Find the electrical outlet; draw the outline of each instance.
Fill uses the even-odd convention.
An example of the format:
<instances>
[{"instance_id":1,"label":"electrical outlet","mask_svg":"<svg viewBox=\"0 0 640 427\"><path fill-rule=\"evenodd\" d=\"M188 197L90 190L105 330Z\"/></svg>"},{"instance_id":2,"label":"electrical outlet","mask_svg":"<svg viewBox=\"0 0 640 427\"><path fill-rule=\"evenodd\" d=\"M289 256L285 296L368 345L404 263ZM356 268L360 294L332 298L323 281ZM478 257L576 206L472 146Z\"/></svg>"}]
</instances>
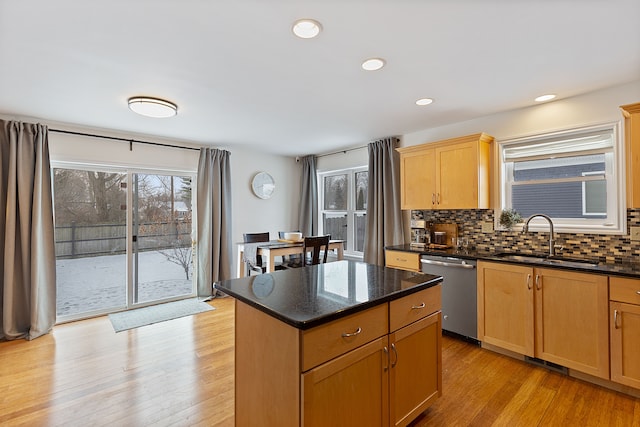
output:
<instances>
[{"instance_id":1,"label":"electrical outlet","mask_svg":"<svg viewBox=\"0 0 640 427\"><path fill-rule=\"evenodd\" d=\"M494 231L494 226L493 222L488 221L484 221L483 223L482 221L482 232L485 233L490 233Z\"/></svg>"},{"instance_id":2,"label":"electrical outlet","mask_svg":"<svg viewBox=\"0 0 640 427\"><path fill-rule=\"evenodd\" d=\"M630 239L633 241L640 241L640 226L634 226L630 227Z\"/></svg>"}]
</instances>

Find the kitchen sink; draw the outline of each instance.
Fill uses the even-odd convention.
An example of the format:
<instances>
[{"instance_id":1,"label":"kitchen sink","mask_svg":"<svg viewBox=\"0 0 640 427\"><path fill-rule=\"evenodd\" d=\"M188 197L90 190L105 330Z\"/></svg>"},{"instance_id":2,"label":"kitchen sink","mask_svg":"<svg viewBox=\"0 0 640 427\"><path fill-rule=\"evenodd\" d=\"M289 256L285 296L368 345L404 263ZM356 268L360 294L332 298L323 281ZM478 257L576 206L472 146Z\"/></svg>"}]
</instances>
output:
<instances>
[{"instance_id":1,"label":"kitchen sink","mask_svg":"<svg viewBox=\"0 0 640 427\"><path fill-rule=\"evenodd\" d=\"M514 253L499 253L495 255L500 258L506 259L517 262L530 262L551 265L574 267L597 267L599 263L587 260L547 255L526 254Z\"/></svg>"}]
</instances>

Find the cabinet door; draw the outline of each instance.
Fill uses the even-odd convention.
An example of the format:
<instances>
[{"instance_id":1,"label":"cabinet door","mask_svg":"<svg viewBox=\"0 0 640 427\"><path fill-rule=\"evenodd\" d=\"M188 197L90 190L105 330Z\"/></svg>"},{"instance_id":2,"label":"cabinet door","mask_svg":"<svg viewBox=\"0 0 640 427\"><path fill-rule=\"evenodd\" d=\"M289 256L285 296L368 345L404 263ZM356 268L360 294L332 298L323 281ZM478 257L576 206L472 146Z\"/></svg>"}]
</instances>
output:
<instances>
[{"instance_id":1,"label":"cabinet door","mask_svg":"<svg viewBox=\"0 0 640 427\"><path fill-rule=\"evenodd\" d=\"M611 380L623 384L640 389L640 306L614 302L610 302L610 316L611 348L610 352L611 362Z\"/></svg>"},{"instance_id":2,"label":"cabinet door","mask_svg":"<svg viewBox=\"0 0 640 427\"><path fill-rule=\"evenodd\" d=\"M386 426L389 418L388 350L387 349L388 338L387 335L349 352L307 372L302 375L303 404L302 413L302 425L323 427L330 426Z\"/></svg>"},{"instance_id":3,"label":"cabinet door","mask_svg":"<svg viewBox=\"0 0 640 427\"><path fill-rule=\"evenodd\" d=\"M536 357L592 375L609 379L609 370L608 301L608 278L605 276L553 269L536 268L535 272L536 316Z\"/></svg>"},{"instance_id":4,"label":"cabinet door","mask_svg":"<svg viewBox=\"0 0 640 427\"><path fill-rule=\"evenodd\" d=\"M479 261L478 266L477 285L478 299L478 334L479 340L522 354L530 356L534 356L534 312L533 269L529 267L499 263L490 263Z\"/></svg>"},{"instance_id":5,"label":"cabinet door","mask_svg":"<svg viewBox=\"0 0 640 427\"><path fill-rule=\"evenodd\" d=\"M417 416L430 406L442 393L441 358L441 313L437 312L429 316L413 323L391 334L389 339L390 345L389 355L390 363L390 404L391 426L406 426Z\"/></svg>"},{"instance_id":6,"label":"cabinet door","mask_svg":"<svg viewBox=\"0 0 640 427\"><path fill-rule=\"evenodd\" d=\"M442 147L435 149L436 183L436 209L478 209L478 155L476 142L466 142Z\"/></svg>"},{"instance_id":7,"label":"cabinet door","mask_svg":"<svg viewBox=\"0 0 640 427\"><path fill-rule=\"evenodd\" d=\"M432 209L435 198L435 172L434 168L435 160L435 151L432 149L425 149L417 151L402 153L400 157L401 165L400 169L401 173L401 209Z\"/></svg>"}]
</instances>

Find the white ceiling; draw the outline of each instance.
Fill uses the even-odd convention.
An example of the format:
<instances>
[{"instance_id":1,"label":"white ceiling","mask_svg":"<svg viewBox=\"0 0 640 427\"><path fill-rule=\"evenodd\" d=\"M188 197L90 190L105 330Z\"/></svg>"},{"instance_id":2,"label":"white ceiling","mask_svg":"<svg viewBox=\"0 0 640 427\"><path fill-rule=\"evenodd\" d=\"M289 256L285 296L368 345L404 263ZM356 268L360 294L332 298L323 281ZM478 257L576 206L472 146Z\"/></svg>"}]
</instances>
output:
<instances>
[{"instance_id":1,"label":"white ceiling","mask_svg":"<svg viewBox=\"0 0 640 427\"><path fill-rule=\"evenodd\" d=\"M44 120L230 148L240 145L284 155L320 154L358 145L387 136L398 135L531 105L535 96L552 92L563 98L639 79L640 75L640 0L134 0L0 0L0 114ZM137 94L164 98L179 104L178 116L168 119L144 118L127 109L127 99ZM298 18L315 18L325 28L318 38L306 41L292 36L290 25ZM387 66L378 72L365 72L359 67L363 59L375 56L386 58ZM436 99L432 105L418 108L414 101L424 96Z\"/></svg>"}]
</instances>

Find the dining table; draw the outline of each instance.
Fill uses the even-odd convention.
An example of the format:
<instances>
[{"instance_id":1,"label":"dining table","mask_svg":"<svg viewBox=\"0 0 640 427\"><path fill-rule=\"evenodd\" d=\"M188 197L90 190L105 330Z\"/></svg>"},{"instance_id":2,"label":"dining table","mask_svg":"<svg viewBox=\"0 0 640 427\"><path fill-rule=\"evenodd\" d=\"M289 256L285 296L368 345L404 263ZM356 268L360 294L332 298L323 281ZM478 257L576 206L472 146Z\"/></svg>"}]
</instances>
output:
<instances>
[{"instance_id":1,"label":"dining table","mask_svg":"<svg viewBox=\"0 0 640 427\"><path fill-rule=\"evenodd\" d=\"M304 241L292 241L277 240L260 243L257 247L257 255L262 256L263 264L266 268L267 273L275 271L275 258L281 256L285 256L298 254L302 254L304 250ZM237 243L237 254L238 266L237 273L239 278L245 276L245 263L243 259L245 243ZM342 260L344 257L344 240L330 240L328 249L336 251L337 260Z\"/></svg>"}]
</instances>

